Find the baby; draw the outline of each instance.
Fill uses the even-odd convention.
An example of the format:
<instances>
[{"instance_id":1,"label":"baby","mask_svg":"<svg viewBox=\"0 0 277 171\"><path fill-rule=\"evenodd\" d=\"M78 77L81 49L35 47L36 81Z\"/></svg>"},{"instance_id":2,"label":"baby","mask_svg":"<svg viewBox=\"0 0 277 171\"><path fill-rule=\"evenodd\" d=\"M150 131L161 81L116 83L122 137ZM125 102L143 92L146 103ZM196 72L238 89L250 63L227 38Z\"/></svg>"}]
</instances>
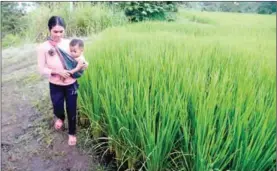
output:
<instances>
[{"instance_id":1,"label":"baby","mask_svg":"<svg viewBox=\"0 0 277 171\"><path fill-rule=\"evenodd\" d=\"M84 47L84 42L80 39L73 39L72 41L71 39L70 46L70 55L79 63L83 64L87 64L87 63L82 55L83 55ZM74 69L70 71L71 73Z\"/></svg>"},{"instance_id":2,"label":"baby","mask_svg":"<svg viewBox=\"0 0 277 171\"><path fill-rule=\"evenodd\" d=\"M74 39L72 40L71 41L69 45L70 45L70 56L75 59L74 60L78 62L78 64L84 64L88 65L88 64L85 60L83 56L84 46L84 42L80 39ZM82 75L83 71L84 70L81 70L76 72L76 67L68 71L71 73L71 74L73 78L78 78ZM62 81L64 82L65 79L61 78Z\"/></svg>"}]
</instances>

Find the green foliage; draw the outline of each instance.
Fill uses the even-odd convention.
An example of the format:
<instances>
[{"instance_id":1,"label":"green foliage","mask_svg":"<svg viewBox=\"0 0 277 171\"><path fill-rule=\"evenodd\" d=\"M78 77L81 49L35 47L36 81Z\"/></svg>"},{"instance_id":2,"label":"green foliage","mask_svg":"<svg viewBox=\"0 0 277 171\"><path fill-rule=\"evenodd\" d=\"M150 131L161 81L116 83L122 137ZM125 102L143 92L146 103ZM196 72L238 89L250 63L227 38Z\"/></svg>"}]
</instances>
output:
<instances>
[{"instance_id":1,"label":"green foliage","mask_svg":"<svg viewBox=\"0 0 277 171\"><path fill-rule=\"evenodd\" d=\"M271 14L275 12L276 14L276 2L260 2L260 4L258 8L258 13L261 14Z\"/></svg>"},{"instance_id":2,"label":"green foliage","mask_svg":"<svg viewBox=\"0 0 277 171\"><path fill-rule=\"evenodd\" d=\"M12 34L16 33L20 31L20 19L24 14L24 12L22 8L19 8L19 6L18 2L2 2L1 5L1 9L2 27L2 38L7 34Z\"/></svg>"},{"instance_id":3,"label":"green foliage","mask_svg":"<svg viewBox=\"0 0 277 171\"><path fill-rule=\"evenodd\" d=\"M105 5L93 4L89 2L76 2L71 10L69 2L39 2L41 3L38 8L33 11L29 13L23 18L25 25L23 26L24 30L25 37L32 41L36 41L36 42L45 40L49 32L47 25L49 18L54 15L60 16L65 19L66 27L66 37L79 36L86 36L90 34L94 34L100 32L108 27L115 26L123 24L127 22L126 18L122 12L115 11Z\"/></svg>"},{"instance_id":4,"label":"green foliage","mask_svg":"<svg viewBox=\"0 0 277 171\"><path fill-rule=\"evenodd\" d=\"M89 2L33 2L36 7L33 11L26 13L26 8L23 7L29 6L29 4L21 3L21 9L18 2L1 2L2 12L2 33L3 47L10 46L19 42L23 42L23 40L27 42L39 42L45 40L48 35L49 35L49 31L47 26L48 20L51 16L55 15L63 17L66 23L66 35L64 35L68 37L79 36L89 36L87 35L98 33L105 29L109 27L121 25L127 23L127 19L123 12L114 7L111 3ZM70 3L74 4L71 9ZM6 34L8 36L5 38Z\"/></svg>"},{"instance_id":5,"label":"green foliage","mask_svg":"<svg viewBox=\"0 0 277 171\"><path fill-rule=\"evenodd\" d=\"M20 36L16 34L6 34L4 38L2 38L2 47L8 47L14 45L18 45L21 41Z\"/></svg>"},{"instance_id":6,"label":"green foliage","mask_svg":"<svg viewBox=\"0 0 277 171\"><path fill-rule=\"evenodd\" d=\"M91 65L80 80L79 105L81 113L87 115L91 121L94 137L102 140L97 146L107 152L114 152L119 167L125 164L124 170L144 170L153 171L176 170L184 171L233 170L275 170L276 166L276 122L276 79L275 67L276 33L271 30L276 27L275 17L249 14L237 14L218 12L195 12L190 14L180 12L185 18L192 16L196 19L191 21L186 19L176 22L169 23L156 21L131 24L121 27L107 29L99 35L99 39L88 45L85 54Z\"/></svg>"},{"instance_id":7,"label":"green foliage","mask_svg":"<svg viewBox=\"0 0 277 171\"><path fill-rule=\"evenodd\" d=\"M70 24L68 29L72 36L73 35L81 36L82 35L88 35L94 33L98 33L105 29L109 27L123 24L127 22L126 18L123 14L123 12L120 12L114 11L110 8L105 5L100 4L92 5L88 4L86 5L79 5L75 7L74 8L74 12L75 16L74 17L72 16L68 18L68 23L71 23Z\"/></svg>"},{"instance_id":8,"label":"green foliage","mask_svg":"<svg viewBox=\"0 0 277 171\"><path fill-rule=\"evenodd\" d=\"M249 13L270 14L276 12L276 2L272 2L274 1L270 2L183 2L183 7L195 9L203 11L216 11L229 12L248 13Z\"/></svg>"},{"instance_id":9,"label":"green foliage","mask_svg":"<svg viewBox=\"0 0 277 171\"><path fill-rule=\"evenodd\" d=\"M170 2L146 2L140 1L142 2L121 2L117 4L125 11L125 15L128 17L129 21L136 22L142 21L145 20L164 20L173 21L174 19L174 13L177 12L177 7L176 3Z\"/></svg>"},{"instance_id":10,"label":"green foliage","mask_svg":"<svg viewBox=\"0 0 277 171\"><path fill-rule=\"evenodd\" d=\"M31 42L35 42L46 38L48 33L48 29L47 24L48 20L51 15L51 10L45 6L41 6L28 14L22 18L22 20L24 24L22 24L23 32L23 37L27 39Z\"/></svg>"},{"instance_id":11,"label":"green foliage","mask_svg":"<svg viewBox=\"0 0 277 171\"><path fill-rule=\"evenodd\" d=\"M29 5L25 3L21 3L21 7L18 2L2 2L1 5L1 11L2 25L1 23L2 31L1 37L2 39L2 47L8 47L13 45L17 45L21 42L22 30L22 18L26 13L25 9L23 8Z\"/></svg>"}]
</instances>

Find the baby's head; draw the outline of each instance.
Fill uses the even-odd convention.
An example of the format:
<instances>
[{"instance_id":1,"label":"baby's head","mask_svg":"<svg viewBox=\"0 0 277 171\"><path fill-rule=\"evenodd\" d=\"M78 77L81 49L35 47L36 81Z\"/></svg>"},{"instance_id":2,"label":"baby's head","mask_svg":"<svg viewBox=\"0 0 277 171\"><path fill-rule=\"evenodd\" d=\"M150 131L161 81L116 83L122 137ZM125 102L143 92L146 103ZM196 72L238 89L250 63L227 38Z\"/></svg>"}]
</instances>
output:
<instances>
[{"instance_id":1,"label":"baby's head","mask_svg":"<svg viewBox=\"0 0 277 171\"><path fill-rule=\"evenodd\" d=\"M73 39L72 41L71 39L70 46L70 51L71 55L73 58L77 58L81 56L83 52L84 48L84 42L80 39Z\"/></svg>"}]
</instances>

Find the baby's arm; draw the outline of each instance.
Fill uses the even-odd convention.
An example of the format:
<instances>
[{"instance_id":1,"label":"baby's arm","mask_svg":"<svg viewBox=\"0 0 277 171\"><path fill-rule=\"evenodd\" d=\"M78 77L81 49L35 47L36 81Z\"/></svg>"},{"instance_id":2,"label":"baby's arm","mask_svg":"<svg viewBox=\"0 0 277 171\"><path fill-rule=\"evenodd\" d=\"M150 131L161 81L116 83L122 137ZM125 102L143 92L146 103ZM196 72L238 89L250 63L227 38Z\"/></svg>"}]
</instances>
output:
<instances>
[{"instance_id":1,"label":"baby's arm","mask_svg":"<svg viewBox=\"0 0 277 171\"><path fill-rule=\"evenodd\" d=\"M85 59L83 55L82 55L78 58L80 58L80 62L81 61L85 64L82 68L82 70L88 69L87 68L89 64Z\"/></svg>"},{"instance_id":2,"label":"baby's arm","mask_svg":"<svg viewBox=\"0 0 277 171\"><path fill-rule=\"evenodd\" d=\"M75 74L73 73L80 71L78 70L83 70L83 68L86 64L84 60L83 61L80 57L77 59L75 59L78 63L76 67L68 72L72 73L70 74Z\"/></svg>"}]
</instances>

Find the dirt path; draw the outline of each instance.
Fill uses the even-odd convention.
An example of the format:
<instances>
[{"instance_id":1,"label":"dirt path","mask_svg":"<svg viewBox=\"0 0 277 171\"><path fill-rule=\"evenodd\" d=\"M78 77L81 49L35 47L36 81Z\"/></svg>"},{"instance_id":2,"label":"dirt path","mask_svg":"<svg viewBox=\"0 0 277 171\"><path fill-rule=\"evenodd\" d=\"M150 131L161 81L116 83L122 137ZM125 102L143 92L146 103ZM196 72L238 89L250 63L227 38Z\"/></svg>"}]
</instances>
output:
<instances>
[{"instance_id":1,"label":"dirt path","mask_svg":"<svg viewBox=\"0 0 277 171\"><path fill-rule=\"evenodd\" d=\"M49 85L47 80L40 77L37 71L37 63L35 45L25 45L19 48L10 48L2 51L2 131L1 129L2 137L1 147L2 157L2 164L1 168L6 171L67 171L76 171L103 170L96 160L91 151L82 147L84 144L85 131L79 129L77 135L79 142L77 147L71 147L67 145L67 129L63 131L58 132L53 129L52 122L53 115L49 97Z\"/></svg>"}]
</instances>

